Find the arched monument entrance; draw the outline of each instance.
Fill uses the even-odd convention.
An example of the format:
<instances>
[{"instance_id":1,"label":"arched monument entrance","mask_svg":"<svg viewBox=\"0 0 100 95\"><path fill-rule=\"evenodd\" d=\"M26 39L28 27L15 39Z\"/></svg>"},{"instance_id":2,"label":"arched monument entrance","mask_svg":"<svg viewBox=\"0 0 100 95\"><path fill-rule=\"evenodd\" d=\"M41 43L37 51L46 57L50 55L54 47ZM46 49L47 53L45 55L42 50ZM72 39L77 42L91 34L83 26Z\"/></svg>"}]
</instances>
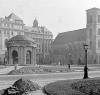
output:
<instances>
[{"instance_id":1,"label":"arched monument entrance","mask_svg":"<svg viewBox=\"0 0 100 95\"><path fill-rule=\"evenodd\" d=\"M14 50L12 53L12 56L13 64L18 64L18 52Z\"/></svg>"},{"instance_id":2,"label":"arched monument entrance","mask_svg":"<svg viewBox=\"0 0 100 95\"><path fill-rule=\"evenodd\" d=\"M26 64L31 64L31 51L28 50L26 53Z\"/></svg>"},{"instance_id":3,"label":"arched monument entrance","mask_svg":"<svg viewBox=\"0 0 100 95\"><path fill-rule=\"evenodd\" d=\"M35 41L34 40L23 35L18 35L10 39L9 40L7 43L8 57L8 64L10 65L11 63L11 65L15 64L22 65L33 65L31 64L35 65L36 63L36 49L37 45Z\"/></svg>"}]
</instances>

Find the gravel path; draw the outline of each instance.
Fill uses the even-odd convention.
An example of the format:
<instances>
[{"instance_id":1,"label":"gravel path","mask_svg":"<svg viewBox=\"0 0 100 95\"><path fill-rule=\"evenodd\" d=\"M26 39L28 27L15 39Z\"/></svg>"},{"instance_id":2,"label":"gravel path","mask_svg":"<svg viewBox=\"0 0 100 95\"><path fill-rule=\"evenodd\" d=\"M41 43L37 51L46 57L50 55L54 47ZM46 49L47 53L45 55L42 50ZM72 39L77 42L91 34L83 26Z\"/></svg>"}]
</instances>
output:
<instances>
[{"instance_id":1,"label":"gravel path","mask_svg":"<svg viewBox=\"0 0 100 95\"><path fill-rule=\"evenodd\" d=\"M0 70L0 74L6 74L11 71L14 70L15 67L13 66L8 66L8 67L1 69ZM24 66L18 66L17 69L19 69L23 67Z\"/></svg>"}]
</instances>

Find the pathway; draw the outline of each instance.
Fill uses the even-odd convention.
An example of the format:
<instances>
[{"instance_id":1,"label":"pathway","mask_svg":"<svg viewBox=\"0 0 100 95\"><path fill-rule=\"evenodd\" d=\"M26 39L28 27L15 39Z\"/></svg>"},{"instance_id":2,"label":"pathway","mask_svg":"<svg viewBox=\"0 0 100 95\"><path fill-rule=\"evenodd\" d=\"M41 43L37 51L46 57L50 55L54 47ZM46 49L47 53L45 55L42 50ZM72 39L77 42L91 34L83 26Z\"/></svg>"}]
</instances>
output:
<instances>
[{"instance_id":1,"label":"pathway","mask_svg":"<svg viewBox=\"0 0 100 95\"><path fill-rule=\"evenodd\" d=\"M13 66L7 66L6 68L0 69L0 74L6 74L13 70L14 70L15 67ZM24 66L18 66L17 69L19 69L23 67Z\"/></svg>"}]
</instances>

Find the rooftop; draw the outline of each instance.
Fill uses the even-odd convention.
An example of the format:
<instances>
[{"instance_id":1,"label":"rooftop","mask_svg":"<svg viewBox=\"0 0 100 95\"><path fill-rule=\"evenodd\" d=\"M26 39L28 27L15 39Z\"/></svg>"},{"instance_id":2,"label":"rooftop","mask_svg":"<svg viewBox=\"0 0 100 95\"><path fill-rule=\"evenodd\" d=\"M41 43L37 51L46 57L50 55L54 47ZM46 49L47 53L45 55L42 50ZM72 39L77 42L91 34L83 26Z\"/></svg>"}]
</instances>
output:
<instances>
[{"instance_id":1,"label":"rooftop","mask_svg":"<svg viewBox=\"0 0 100 95\"><path fill-rule=\"evenodd\" d=\"M6 18L16 20L23 20L21 18L17 16L13 13L12 13Z\"/></svg>"},{"instance_id":2,"label":"rooftop","mask_svg":"<svg viewBox=\"0 0 100 95\"><path fill-rule=\"evenodd\" d=\"M64 45L70 43L72 43L76 41L85 41L86 39L86 28L81 29L72 31L71 31L60 33L58 34L53 43L53 45Z\"/></svg>"},{"instance_id":3,"label":"rooftop","mask_svg":"<svg viewBox=\"0 0 100 95\"><path fill-rule=\"evenodd\" d=\"M24 35L17 35L8 40L7 44L9 45L7 46L12 45L21 45L19 46L23 45L21 46L25 45L28 45L29 46L37 43L32 39L28 37L27 37Z\"/></svg>"}]
</instances>

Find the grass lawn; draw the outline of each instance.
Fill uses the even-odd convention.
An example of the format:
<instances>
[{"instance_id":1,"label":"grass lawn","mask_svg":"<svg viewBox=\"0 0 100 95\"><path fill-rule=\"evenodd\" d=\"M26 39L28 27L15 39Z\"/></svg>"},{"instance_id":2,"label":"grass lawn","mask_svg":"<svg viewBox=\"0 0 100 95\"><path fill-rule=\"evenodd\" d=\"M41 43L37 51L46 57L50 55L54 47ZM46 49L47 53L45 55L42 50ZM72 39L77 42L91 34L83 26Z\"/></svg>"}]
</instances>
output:
<instances>
[{"instance_id":1,"label":"grass lawn","mask_svg":"<svg viewBox=\"0 0 100 95\"><path fill-rule=\"evenodd\" d=\"M68 66L50 66L42 65L40 66L26 66L16 70L11 70L13 71L9 72L9 75L13 75L24 74L36 74L34 73L39 74L52 73L60 73L58 72L62 73L60 72L64 73L68 72L79 71L80 72L84 70L84 65L79 66L75 65L71 65L71 67L69 71ZM93 71L100 70L100 66L93 65L89 65L88 69L89 71Z\"/></svg>"},{"instance_id":2,"label":"grass lawn","mask_svg":"<svg viewBox=\"0 0 100 95\"><path fill-rule=\"evenodd\" d=\"M58 81L53 83L47 84L49 85L44 86L43 90L46 94L47 92L47 95L100 95L100 78L92 78L88 79L80 79L76 80L78 79L70 80Z\"/></svg>"},{"instance_id":3,"label":"grass lawn","mask_svg":"<svg viewBox=\"0 0 100 95\"><path fill-rule=\"evenodd\" d=\"M35 67L33 66L29 67L31 66L27 66L20 69L14 70L13 70L7 74L11 75L24 74L35 74L33 73L39 74L52 73L66 72L73 71L73 69L70 70L66 67L54 67L56 66L52 67L48 66L49 67L41 66Z\"/></svg>"}]
</instances>

